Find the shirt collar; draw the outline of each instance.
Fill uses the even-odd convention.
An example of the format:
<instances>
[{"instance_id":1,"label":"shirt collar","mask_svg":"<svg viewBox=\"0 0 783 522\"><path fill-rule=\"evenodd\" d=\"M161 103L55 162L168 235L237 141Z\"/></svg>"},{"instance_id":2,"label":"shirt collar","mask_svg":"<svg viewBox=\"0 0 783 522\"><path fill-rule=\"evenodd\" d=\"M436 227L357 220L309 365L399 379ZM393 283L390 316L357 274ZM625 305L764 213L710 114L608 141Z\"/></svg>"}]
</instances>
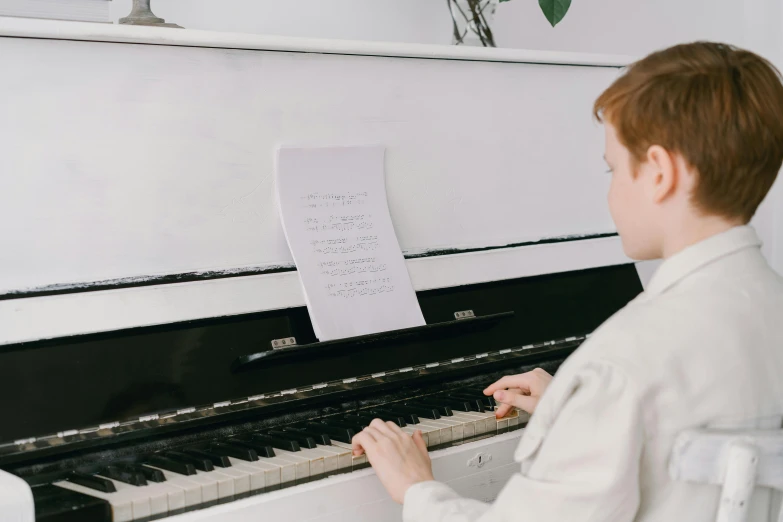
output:
<instances>
[{"instance_id":1,"label":"shirt collar","mask_svg":"<svg viewBox=\"0 0 783 522\"><path fill-rule=\"evenodd\" d=\"M699 242L684 249L663 262L652 277L645 292L649 296L661 294L678 282L699 269L723 257L743 249L754 247L760 247L762 243L752 226L737 226Z\"/></svg>"}]
</instances>

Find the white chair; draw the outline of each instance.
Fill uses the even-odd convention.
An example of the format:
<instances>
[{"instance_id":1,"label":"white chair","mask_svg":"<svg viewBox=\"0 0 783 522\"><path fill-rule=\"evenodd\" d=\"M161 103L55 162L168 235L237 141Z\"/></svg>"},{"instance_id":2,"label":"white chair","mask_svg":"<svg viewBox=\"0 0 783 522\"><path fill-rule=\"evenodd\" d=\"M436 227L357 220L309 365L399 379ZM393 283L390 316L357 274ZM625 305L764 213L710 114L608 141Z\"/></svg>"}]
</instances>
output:
<instances>
[{"instance_id":1,"label":"white chair","mask_svg":"<svg viewBox=\"0 0 783 522\"><path fill-rule=\"evenodd\" d=\"M755 487L764 487L783 492L783 429L753 430L735 430L697 429L681 432L675 441L669 464L669 476L673 480L722 486L716 522L743 522L747 520L749 504ZM783 522L783 506L778 517L778 522Z\"/></svg>"}]
</instances>

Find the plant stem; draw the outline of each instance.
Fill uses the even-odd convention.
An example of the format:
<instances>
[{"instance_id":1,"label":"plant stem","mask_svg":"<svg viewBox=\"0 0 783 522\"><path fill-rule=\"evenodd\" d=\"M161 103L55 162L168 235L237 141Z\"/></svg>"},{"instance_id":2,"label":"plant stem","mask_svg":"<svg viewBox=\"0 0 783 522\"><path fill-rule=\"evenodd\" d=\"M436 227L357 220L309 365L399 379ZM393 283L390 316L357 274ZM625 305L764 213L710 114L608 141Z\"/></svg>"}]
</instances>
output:
<instances>
[{"instance_id":1,"label":"plant stem","mask_svg":"<svg viewBox=\"0 0 783 522\"><path fill-rule=\"evenodd\" d=\"M488 47L496 47L494 36L490 27L484 14L484 10L491 6L493 0L466 0L469 12L464 11L458 0L447 0L447 4L450 8L452 15L454 38L456 44L462 44L467 34L471 31L477 35L483 46ZM466 30L461 36L459 33L459 28L455 16L453 7L455 7L466 23Z\"/></svg>"}]
</instances>

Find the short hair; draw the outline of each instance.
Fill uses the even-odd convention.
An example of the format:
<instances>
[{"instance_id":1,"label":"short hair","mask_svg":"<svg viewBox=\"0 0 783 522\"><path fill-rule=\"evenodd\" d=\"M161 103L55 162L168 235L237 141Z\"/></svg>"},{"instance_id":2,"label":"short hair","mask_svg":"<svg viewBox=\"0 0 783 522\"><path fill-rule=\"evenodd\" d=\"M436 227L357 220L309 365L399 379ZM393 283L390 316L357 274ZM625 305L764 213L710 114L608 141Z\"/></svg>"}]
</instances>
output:
<instances>
[{"instance_id":1,"label":"short hair","mask_svg":"<svg viewBox=\"0 0 783 522\"><path fill-rule=\"evenodd\" d=\"M600 121L606 120L615 127L619 140L631 153L634 170L645 160L649 146L659 145L672 152L679 153L699 175L691 201L704 213L749 221L773 184L783 161L783 86L780 73L769 61L751 52L720 43L696 42L672 47L654 53L631 65L594 103L594 116Z\"/></svg>"}]
</instances>

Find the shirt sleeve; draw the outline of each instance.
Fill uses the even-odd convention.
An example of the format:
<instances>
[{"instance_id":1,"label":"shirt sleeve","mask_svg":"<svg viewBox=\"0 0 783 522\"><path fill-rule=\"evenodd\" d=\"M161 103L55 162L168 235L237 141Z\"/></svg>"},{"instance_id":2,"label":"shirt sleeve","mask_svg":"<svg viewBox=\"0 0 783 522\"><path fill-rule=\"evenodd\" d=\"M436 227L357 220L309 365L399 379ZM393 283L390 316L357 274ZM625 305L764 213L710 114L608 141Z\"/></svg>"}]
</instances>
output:
<instances>
[{"instance_id":1,"label":"shirt sleeve","mask_svg":"<svg viewBox=\"0 0 783 522\"><path fill-rule=\"evenodd\" d=\"M427 482L414 485L407 491L404 499L403 518L405 522L511 522L596 522L601 521L628 522L633 520L639 505L639 466L644 437L643 419L638 391L623 370L609 363L587 363L560 382L553 381L530 422L516 452L516 459L522 462L522 472L513 475L492 505L461 497L443 483Z\"/></svg>"}]
</instances>

